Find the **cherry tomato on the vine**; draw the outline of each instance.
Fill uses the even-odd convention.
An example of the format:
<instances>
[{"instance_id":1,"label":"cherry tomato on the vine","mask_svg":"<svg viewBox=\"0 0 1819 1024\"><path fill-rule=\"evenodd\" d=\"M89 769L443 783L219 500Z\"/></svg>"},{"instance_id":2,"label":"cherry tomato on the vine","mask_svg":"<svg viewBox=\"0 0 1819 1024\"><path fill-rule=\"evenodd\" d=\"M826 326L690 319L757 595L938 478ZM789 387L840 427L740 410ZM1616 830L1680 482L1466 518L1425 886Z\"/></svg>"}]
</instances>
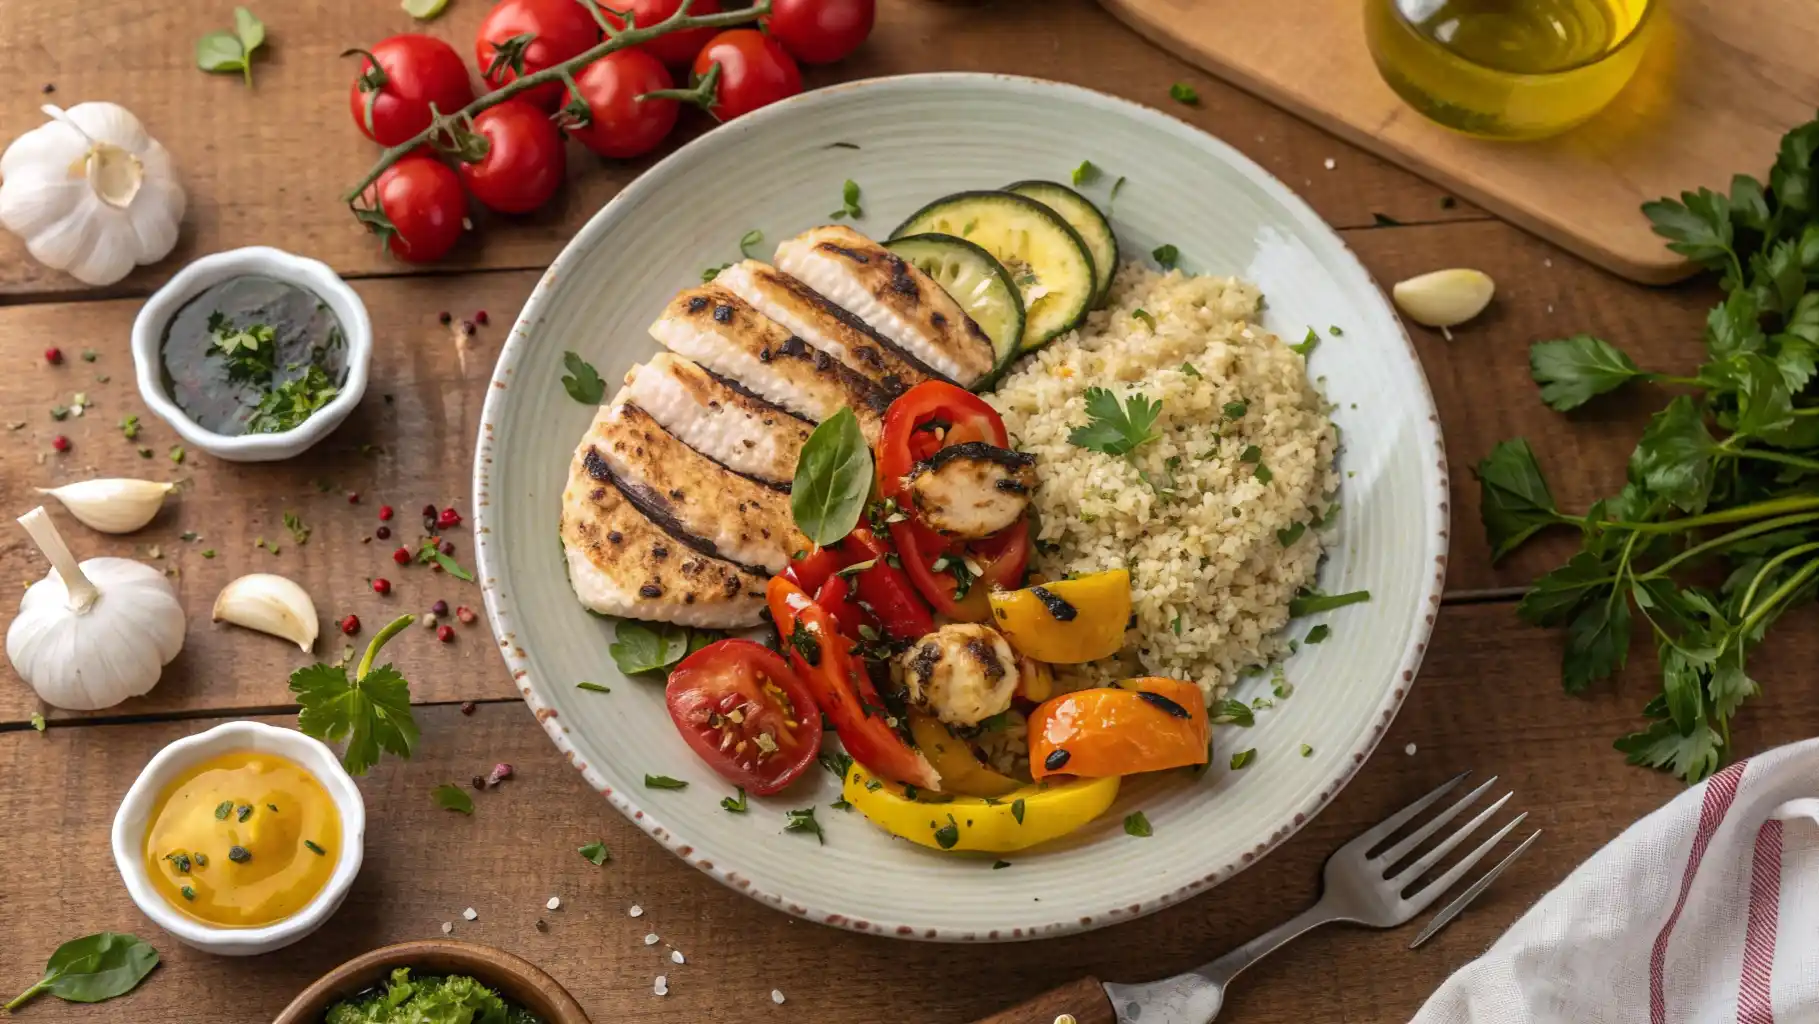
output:
<instances>
[{"instance_id":1,"label":"cherry tomato on the vine","mask_svg":"<svg viewBox=\"0 0 1819 1024\"><path fill-rule=\"evenodd\" d=\"M695 56L716 32L711 26L668 33L637 46L672 68L686 69ZM611 8L617 8L619 13L630 11L635 28L648 28L672 16L681 5L682 0L621 0L602 5L606 18L617 28L624 28L624 22ZM722 10L718 0L695 0L689 11L690 17L718 13Z\"/></svg>"},{"instance_id":2,"label":"cherry tomato on the vine","mask_svg":"<svg viewBox=\"0 0 1819 1024\"><path fill-rule=\"evenodd\" d=\"M388 147L402 143L431 125L431 103L444 115L460 110L475 98L465 65L452 47L437 38L407 33L386 39L366 51L348 51L361 54L360 74L350 89L350 109L355 123L366 136Z\"/></svg>"},{"instance_id":3,"label":"cherry tomato on the vine","mask_svg":"<svg viewBox=\"0 0 1819 1024\"><path fill-rule=\"evenodd\" d=\"M370 229L381 234L393 254L401 260L416 263L433 262L449 252L461 235L467 207L466 195L455 172L435 158L424 155L408 155L386 170L366 195L374 212L363 217Z\"/></svg>"},{"instance_id":4,"label":"cherry tomato on the vine","mask_svg":"<svg viewBox=\"0 0 1819 1024\"><path fill-rule=\"evenodd\" d=\"M772 0L772 9L764 23L769 32L796 60L811 64L831 63L847 56L867 38L874 24L876 0Z\"/></svg>"},{"instance_id":5,"label":"cherry tomato on the vine","mask_svg":"<svg viewBox=\"0 0 1819 1024\"><path fill-rule=\"evenodd\" d=\"M477 31L475 49L476 63L489 87L498 88L518 78L550 67L583 53L600 41L599 27L583 5L573 0L503 0L489 12ZM559 80L535 87L518 96L547 111L555 111L564 101L564 85Z\"/></svg>"},{"instance_id":6,"label":"cherry tomato on the vine","mask_svg":"<svg viewBox=\"0 0 1819 1024\"><path fill-rule=\"evenodd\" d=\"M794 58L774 39L755 29L733 29L721 33L708 42L695 59L692 72L697 79L704 77L715 63L721 64L721 69L711 113L721 121L727 121L803 91L801 75Z\"/></svg>"},{"instance_id":7,"label":"cherry tomato on the vine","mask_svg":"<svg viewBox=\"0 0 1819 1024\"><path fill-rule=\"evenodd\" d=\"M680 103L672 99L638 100L638 95L672 87L671 75L656 57L639 49L618 50L584 67L574 78L589 111L588 124L567 128L568 134L599 155L623 159L639 156L657 147L672 130L678 118Z\"/></svg>"},{"instance_id":8,"label":"cherry tomato on the vine","mask_svg":"<svg viewBox=\"0 0 1819 1024\"><path fill-rule=\"evenodd\" d=\"M487 140L486 152L478 161L459 163L457 172L470 193L483 205L502 213L528 213L544 205L562 184L566 170L566 150L560 133L547 115L531 104L515 97L481 112L473 120L473 131Z\"/></svg>"}]
</instances>

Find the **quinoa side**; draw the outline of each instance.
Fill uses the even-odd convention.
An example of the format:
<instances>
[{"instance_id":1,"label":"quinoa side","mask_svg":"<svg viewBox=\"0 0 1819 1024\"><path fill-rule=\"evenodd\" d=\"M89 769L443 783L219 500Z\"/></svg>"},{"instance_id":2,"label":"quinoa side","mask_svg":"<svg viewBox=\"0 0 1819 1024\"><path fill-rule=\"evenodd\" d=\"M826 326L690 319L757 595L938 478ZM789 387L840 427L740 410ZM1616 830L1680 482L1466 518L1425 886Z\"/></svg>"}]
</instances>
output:
<instances>
[{"instance_id":1,"label":"quinoa side","mask_svg":"<svg viewBox=\"0 0 1819 1024\"><path fill-rule=\"evenodd\" d=\"M1237 278L1161 273L1134 263L1120 267L1107 304L1078 329L1023 360L986 399L1002 414L1016 449L1036 455L1039 483L1034 504L1039 520L1033 571L1050 578L1122 567L1130 571L1135 624L1120 655L1088 665L1056 669L1062 686L1098 685L1137 674L1195 680L1210 701L1220 697L1243 670L1266 664L1287 652L1288 603L1302 587L1313 587L1322 550L1317 524L1329 516L1340 481L1333 465L1337 439L1324 398L1308 379L1304 358L1258 324L1263 298L1254 286ZM1088 422L1084 394L1092 386L1109 388L1121 400L1137 392L1163 404L1154 429L1162 435L1124 458L1073 446L1068 432Z\"/></svg>"}]
</instances>

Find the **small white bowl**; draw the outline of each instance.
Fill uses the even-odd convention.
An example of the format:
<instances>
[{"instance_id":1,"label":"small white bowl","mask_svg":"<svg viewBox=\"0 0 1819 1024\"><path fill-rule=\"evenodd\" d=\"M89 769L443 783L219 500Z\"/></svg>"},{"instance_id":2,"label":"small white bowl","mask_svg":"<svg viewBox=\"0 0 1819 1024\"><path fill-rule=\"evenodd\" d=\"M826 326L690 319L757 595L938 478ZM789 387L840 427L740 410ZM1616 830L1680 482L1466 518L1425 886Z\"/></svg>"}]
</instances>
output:
<instances>
[{"instance_id":1,"label":"small white bowl","mask_svg":"<svg viewBox=\"0 0 1819 1024\"><path fill-rule=\"evenodd\" d=\"M270 952L300 940L319 928L341 905L362 864L366 815L362 796L334 753L323 743L296 731L248 721L226 723L174 742L155 755L126 794L113 822L111 847L122 877L138 909L182 942L203 951L228 956L247 956ZM279 755L292 760L317 777L337 807L342 834L334 870L322 892L294 915L269 925L238 928L206 924L177 911L156 891L143 860L143 848L157 798L179 775L199 762L228 753L248 750Z\"/></svg>"},{"instance_id":2,"label":"small white bowl","mask_svg":"<svg viewBox=\"0 0 1819 1024\"><path fill-rule=\"evenodd\" d=\"M332 432L360 402L367 383L372 343L371 323L361 299L327 264L270 247L255 246L215 253L192 262L149 298L135 319L131 336L138 388L146 404L192 446L224 460L242 462L276 461L296 456ZM164 329L184 304L208 288L244 274L271 277L308 290L326 303L337 318L345 336L347 377L337 397L292 430L267 434L223 435L202 428L177 407L164 387L160 351Z\"/></svg>"}]
</instances>

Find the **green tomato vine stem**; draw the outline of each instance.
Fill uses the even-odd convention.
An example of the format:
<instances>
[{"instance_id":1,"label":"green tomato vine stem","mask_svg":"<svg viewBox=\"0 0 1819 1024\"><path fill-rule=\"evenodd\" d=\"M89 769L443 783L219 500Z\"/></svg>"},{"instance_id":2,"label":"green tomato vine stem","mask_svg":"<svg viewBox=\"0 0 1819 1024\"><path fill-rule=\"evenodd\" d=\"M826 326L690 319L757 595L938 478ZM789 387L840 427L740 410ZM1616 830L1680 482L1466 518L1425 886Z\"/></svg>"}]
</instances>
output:
<instances>
[{"instance_id":1,"label":"green tomato vine stem","mask_svg":"<svg viewBox=\"0 0 1819 1024\"><path fill-rule=\"evenodd\" d=\"M609 38L569 60L518 78L493 91L480 96L461 110L447 114L437 112L428 127L400 144L386 148L358 183L342 197L352 207L383 173L419 147L439 136L447 136L478 114L535 87L552 82L565 82L573 90L573 75L583 67L607 55L674 32L700 28L723 28L752 23L770 12L770 2L763 0L750 8L698 16L688 14L694 0L684 0L673 15L651 26L614 30L602 13L595 16ZM591 0L577 0L585 6L593 7Z\"/></svg>"}]
</instances>

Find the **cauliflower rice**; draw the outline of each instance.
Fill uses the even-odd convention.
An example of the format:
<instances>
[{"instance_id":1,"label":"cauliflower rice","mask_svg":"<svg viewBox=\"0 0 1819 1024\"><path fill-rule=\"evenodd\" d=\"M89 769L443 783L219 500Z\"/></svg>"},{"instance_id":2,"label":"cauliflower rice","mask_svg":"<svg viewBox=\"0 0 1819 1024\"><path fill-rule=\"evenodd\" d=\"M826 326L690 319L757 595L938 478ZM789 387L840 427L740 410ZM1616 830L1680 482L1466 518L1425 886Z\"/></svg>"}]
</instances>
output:
<instances>
[{"instance_id":1,"label":"cauliflower rice","mask_svg":"<svg viewBox=\"0 0 1819 1024\"><path fill-rule=\"evenodd\" d=\"M1258 324L1263 296L1253 285L1235 278L1165 274L1131 263L1119 269L1107 309L1094 312L1083 326L1022 361L986 399L1003 415L1015 448L1037 455L1039 528L1033 569L1050 578L1123 567L1130 571L1135 626L1120 656L1060 672L1063 686L1096 685L1142 673L1194 680L1211 701L1221 696L1241 672L1285 654L1289 602L1302 587L1313 587L1322 550L1317 528L1339 486L1334 466L1336 435L1324 398L1308 380L1304 358ZM1154 439L1125 458L1073 446L1067 435L1088 421L1084 394L1092 386L1111 388L1121 401L1136 392L1162 402Z\"/></svg>"}]
</instances>

